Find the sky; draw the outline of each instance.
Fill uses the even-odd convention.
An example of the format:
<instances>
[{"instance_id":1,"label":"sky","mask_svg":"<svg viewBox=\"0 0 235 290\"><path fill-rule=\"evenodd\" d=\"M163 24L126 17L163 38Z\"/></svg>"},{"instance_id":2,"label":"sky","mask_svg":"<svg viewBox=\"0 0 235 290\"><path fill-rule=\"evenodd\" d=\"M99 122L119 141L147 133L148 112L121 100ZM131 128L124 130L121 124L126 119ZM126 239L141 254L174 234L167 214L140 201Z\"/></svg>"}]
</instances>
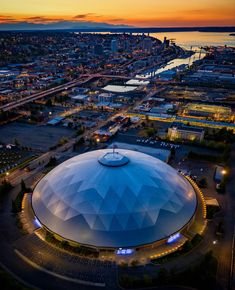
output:
<instances>
[{"instance_id":1,"label":"sky","mask_svg":"<svg viewBox=\"0 0 235 290\"><path fill-rule=\"evenodd\" d=\"M103 22L118 25L122 24L140 27L164 27L219 26L235 26L235 0L0 0L0 23L14 23L27 21L33 23L48 23L62 21L76 21Z\"/></svg>"}]
</instances>

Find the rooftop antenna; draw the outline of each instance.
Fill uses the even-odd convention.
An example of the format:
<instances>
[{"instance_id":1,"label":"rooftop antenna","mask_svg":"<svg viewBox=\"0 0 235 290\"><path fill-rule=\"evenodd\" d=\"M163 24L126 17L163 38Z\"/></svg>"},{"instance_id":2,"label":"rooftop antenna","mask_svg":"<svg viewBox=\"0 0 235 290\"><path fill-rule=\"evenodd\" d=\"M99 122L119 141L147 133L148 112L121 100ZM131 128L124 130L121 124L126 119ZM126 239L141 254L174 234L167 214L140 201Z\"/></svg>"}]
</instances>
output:
<instances>
[{"instance_id":1,"label":"rooftop antenna","mask_svg":"<svg viewBox=\"0 0 235 290\"><path fill-rule=\"evenodd\" d=\"M113 144L113 155L114 157L115 150L117 147L117 145L115 144Z\"/></svg>"}]
</instances>

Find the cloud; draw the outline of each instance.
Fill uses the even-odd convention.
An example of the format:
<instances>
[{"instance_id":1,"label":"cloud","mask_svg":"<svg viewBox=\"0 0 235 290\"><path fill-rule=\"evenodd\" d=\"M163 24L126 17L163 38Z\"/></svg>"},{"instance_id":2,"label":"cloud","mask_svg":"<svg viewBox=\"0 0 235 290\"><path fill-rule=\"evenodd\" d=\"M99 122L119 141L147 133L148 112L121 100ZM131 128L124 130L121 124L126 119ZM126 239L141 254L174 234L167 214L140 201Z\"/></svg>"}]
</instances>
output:
<instances>
[{"instance_id":1,"label":"cloud","mask_svg":"<svg viewBox=\"0 0 235 290\"><path fill-rule=\"evenodd\" d=\"M62 18L53 18L41 16L32 16L34 17L30 17L24 18L24 20L30 23L54 23L62 21L66 21Z\"/></svg>"},{"instance_id":2,"label":"cloud","mask_svg":"<svg viewBox=\"0 0 235 290\"><path fill-rule=\"evenodd\" d=\"M87 13L85 14L81 14L74 16L74 19L83 19L87 18L92 15L94 15L94 13Z\"/></svg>"},{"instance_id":3,"label":"cloud","mask_svg":"<svg viewBox=\"0 0 235 290\"><path fill-rule=\"evenodd\" d=\"M106 21L109 21L116 22L125 21L125 19L121 18L111 18Z\"/></svg>"},{"instance_id":4,"label":"cloud","mask_svg":"<svg viewBox=\"0 0 235 290\"><path fill-rule=\"evenodd\" d=\"M17 21L17 20L10 16L0 15L0 23L4 23L11 22L12 23Z\"/></svg>"}]
</instances>

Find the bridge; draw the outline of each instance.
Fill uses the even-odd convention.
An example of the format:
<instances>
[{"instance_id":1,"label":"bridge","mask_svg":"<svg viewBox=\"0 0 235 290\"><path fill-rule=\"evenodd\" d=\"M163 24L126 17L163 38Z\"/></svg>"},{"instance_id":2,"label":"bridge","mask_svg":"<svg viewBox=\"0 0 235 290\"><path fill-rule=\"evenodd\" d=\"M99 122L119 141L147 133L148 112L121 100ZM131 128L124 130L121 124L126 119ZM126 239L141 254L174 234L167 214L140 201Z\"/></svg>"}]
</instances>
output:
<instances>
[{"instance_id":1,"label":"bridge","mask_svg":"<svg viewBox=\"0 0 235 290\"><path fill-rule=\"evenodd\" d=\"M41 92L39 92L23 98L19 100L11 102L7 104L0 106L0 112L6 112L15 109L28 103L51 95L57 93L61 92L61 91L69 89L76 86L83 85L95 78L114 78L123 79L130 80L128 79L146 80L146 78L138 77L131 77L119 75L91 74L93 75L85 74L81 75L79 79L71 81L62 85L57 86ZM86 80L83 80L85 76Z\"/></svg>"},{"instance_id":2,"label":"bridge","mask_svg":"<svg viewBox=\"0 0 235 290\"><path fill-rule=\"evenodd\" d=\"M27 103L34 101L38 99L46 97L55 93L57 93L67 89L75 86L84 84L88 82L94 78L94 76L90 76L85 80L75 80L62 85L57 86L53 88L37 93L31 95L23 98L19 100L12 102L9 103L2 106L0 106L0 111L6 112L26 104Z\"/></svg>"}]
</instances>

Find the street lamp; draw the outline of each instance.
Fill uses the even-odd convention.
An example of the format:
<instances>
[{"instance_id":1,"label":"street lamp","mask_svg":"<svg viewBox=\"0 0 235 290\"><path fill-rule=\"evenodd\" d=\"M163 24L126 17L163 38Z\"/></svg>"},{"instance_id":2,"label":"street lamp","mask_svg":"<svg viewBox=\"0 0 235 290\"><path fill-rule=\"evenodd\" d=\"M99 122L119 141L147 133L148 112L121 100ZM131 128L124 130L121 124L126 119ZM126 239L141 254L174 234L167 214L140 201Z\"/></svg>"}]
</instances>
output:
<instances>
[{"instance_id":1,"label":"street lamp","mask_svg":"<svg viewBox=\"0 0 235 290\"><path fill-rule=\"evenodd\" d=\"M226 170L222 170L221 174L222 173L224 175L227 173Z\"/></svg>"}]
</instances>

